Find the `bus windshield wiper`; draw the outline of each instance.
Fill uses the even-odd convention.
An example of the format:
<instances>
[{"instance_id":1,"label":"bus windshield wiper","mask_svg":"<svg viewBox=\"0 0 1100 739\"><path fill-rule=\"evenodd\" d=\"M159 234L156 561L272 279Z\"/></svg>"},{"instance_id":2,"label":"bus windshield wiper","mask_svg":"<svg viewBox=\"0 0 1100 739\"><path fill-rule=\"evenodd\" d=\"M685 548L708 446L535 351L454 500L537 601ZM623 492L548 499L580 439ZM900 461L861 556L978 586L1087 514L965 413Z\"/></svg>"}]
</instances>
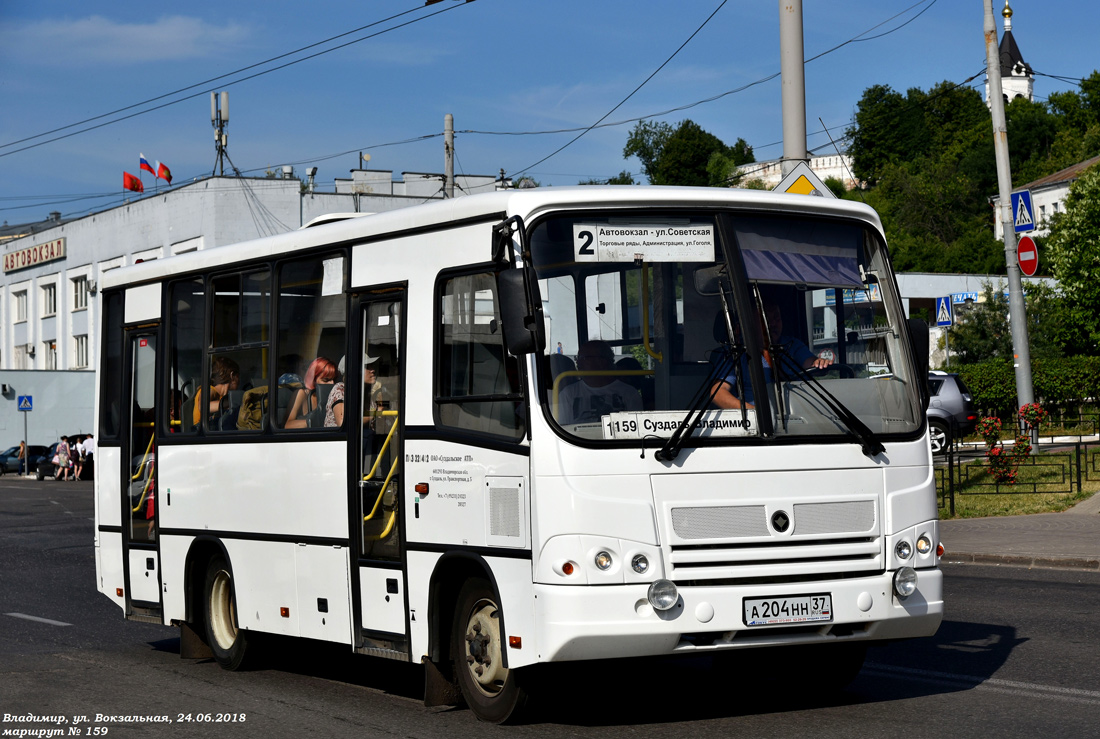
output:
<instances>
[{"instance_id":1,"label":"bus windshield wiper","mask_svg":"<svg viewBox=\"0 0 1100 739\"><path fill-rule=\"evenodd\" d=\"M885 451L885 447L877 438L872 430L855 414L829 392L822 383L800 366L783 346L775 345L772 350L777 352L784 368L794 370L795 376L805 382L807 387L835 413L837 417L852 434L858 438L863 453L871 458Z\"/></svg>"},{"instance_id":2,"label":"bus windshield wiper","mask_svg":"<svg viewBox=\"0 0 1100 739\"><path fill-rule=\"evenodd\" d=\"M721 350L723 355L721 360L713 362L711 370L698 389L683 419L670 437L654 456L658 461L673 461L678 456L691 432L709 403L713 400L717 392L717 381L728 376L745 351L744 347L724 343ZM738 372L737 381L737 393L740 398L744 397L742 380ZM742 403L742 420L747 422L747 411Z\"/></svg>"}]
</instances>

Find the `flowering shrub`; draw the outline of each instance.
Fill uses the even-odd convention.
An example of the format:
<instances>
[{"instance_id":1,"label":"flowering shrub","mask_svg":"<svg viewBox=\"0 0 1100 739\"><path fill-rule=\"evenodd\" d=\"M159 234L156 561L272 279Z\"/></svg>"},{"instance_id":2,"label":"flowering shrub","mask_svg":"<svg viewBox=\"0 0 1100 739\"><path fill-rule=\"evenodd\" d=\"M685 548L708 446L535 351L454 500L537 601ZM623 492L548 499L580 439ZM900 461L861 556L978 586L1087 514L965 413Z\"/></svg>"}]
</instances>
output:
<instances>
[{"instance_id":1,"label":"flowering shrub","mask_svg":"<svg viewBox=\"0 0 1100 739\"><path fill-rule=\"evenodd\" d=\"M1020 419L1031 429L1036 429L1049 417L1049 413L1038 403L1029 403L1020 407L1019 412Z\"/></svg>"},{"instance_id":2,"label":"flowering shrub","mask_svg":"<svg viewBox=\"0 0 1100 739\"><path fill-rule=\"evenodd\" d=\"M991 447L998 441L1000 432L1003 424L999 418L990 416L992 417L983 417L978 423L976 427L976 431L985 441L987 445Z\"/></svg>"},{"instance_id":3,"label":"flowering shrub","mask_svg":"<svg viewBox=\"0 0 1100 739\"><path fill-rule=\"evenodd\" d=\"M1028 436L1021 435L1016 437L1015 444L1011 450L1007 450L999 443L990 448L988 454L990 473L998 483L1012 484L1016 482L1019 466L1030 453L1032 448Z\"/></svg>"}]
</instances>

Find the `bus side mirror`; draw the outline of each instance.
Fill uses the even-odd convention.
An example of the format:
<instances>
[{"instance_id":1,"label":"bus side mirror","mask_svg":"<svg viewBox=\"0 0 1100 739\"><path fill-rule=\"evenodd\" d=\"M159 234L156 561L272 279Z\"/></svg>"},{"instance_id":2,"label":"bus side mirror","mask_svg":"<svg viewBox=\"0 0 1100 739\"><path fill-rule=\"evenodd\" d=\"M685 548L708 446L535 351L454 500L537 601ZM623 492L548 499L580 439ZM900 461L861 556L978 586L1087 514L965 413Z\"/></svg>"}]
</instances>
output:
<instances>
[{"instance_id":1,"label":"bus side mirror","mask_svg":"<svg viewBox=\"0 0 1100 739\"><path fill-rule=\"evenodd\" d=\"M498 295L504 342L510 354L520 356L542 351L542 333L540 325L542 320L541 306L535 307L530 300L525 282L525 270L520 268L504 269L497 276Z\"/></svg>"}]
</instances>

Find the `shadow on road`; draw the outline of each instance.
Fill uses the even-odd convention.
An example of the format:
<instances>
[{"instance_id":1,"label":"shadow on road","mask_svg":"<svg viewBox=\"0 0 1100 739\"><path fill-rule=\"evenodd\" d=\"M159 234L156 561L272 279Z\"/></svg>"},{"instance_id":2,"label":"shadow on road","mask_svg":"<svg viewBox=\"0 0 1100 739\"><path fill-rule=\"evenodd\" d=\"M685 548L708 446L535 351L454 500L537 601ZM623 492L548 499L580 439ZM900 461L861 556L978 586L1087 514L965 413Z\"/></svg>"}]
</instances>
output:
<instances>
[{"instance_id":1,"label":"shadow on road","mask_svg":"<svg viewBox=\"0 0 1100 739\"><path fill-rule=\"evenodd\" d=\"M536 697L531 722L588 727L663 723L767 714L894 701L970 690L995 675L1015 648L1027 640L1017 638L1015 628L974 623L945 621L935 637L871 646L863 672L846 688L838 688L829 674L803 668L799 663L799 649L788 647L727 653L716 659L706 655L543 665L529 675ZM353 654L343 645L268 636L258 643L263 655L252 670L273 670L346 683L416 700L422 699L424 678L421 666ZM149 642L153 650L179 654L179 638Z\"/></svg>"}]
</instances>

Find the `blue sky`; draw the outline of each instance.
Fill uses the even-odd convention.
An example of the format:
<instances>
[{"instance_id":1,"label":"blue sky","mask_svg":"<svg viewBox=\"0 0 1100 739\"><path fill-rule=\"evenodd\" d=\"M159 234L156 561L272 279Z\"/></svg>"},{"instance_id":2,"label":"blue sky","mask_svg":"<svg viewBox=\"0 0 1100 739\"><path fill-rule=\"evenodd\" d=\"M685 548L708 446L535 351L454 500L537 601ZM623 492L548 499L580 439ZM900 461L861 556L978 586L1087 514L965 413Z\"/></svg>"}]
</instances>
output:
<instances>
[{"instance_id":1,"label":"blue sky","mask_svg":"<svg viewBox=\"0 0 1100 739\"><path fill-rule=\"evenodd\" d=\"M74 217L122 202L122 171L138 175L138 152L170 166L177 184L212 173L215 158L208 91L230 90L229 155L240 170L257 175L286 163L318 167L317 184L323 190L358 165L358 152L371 153L371 169L442 172L444 114L454 114L458 173L517 175L525 171L542 184L558 186L610 177L624 170L640 175L638 160L622 158L622 149L634 123L595 129L545 162L535 165L578 133L531 134L588 126L599 120L664 63L721 4L721 9L661 71L605 120L613 122L648 116L718 96L780 72L779 3L771 0L520 0L446 0L426 8L422 0L282 2L192 0L171 8L148 2L0 1L0 222L17 223L44 219L52 209ZM805 56L811 58L854 38L863 37L807 64L807 130L820 132L819 117L838 137L849 124L863 90L875 84L926 89L943 80L960 82L985 68L982 0L804 0ZM1013 0L1013 31L1026 61L1041 73L1080 78L1100 67L1100 5L1080 0ZM783 153L779 77L712 101L653 118L675 124L688 117L727 143L745 138L761 161ZM225 79L209 80L407 11L402 17ZM250 80L233 80L411 21L405 26ZM196 97L57 141L44 141L189 95ZM190 91L45 136L29 138L195 85ZM1039 76L1036 97L1069 88L1069 83ZM828 138L811 134L809 148L828 153ZM999 23L1003 1L994 0Z\"/></svg>"}]
</instances>

